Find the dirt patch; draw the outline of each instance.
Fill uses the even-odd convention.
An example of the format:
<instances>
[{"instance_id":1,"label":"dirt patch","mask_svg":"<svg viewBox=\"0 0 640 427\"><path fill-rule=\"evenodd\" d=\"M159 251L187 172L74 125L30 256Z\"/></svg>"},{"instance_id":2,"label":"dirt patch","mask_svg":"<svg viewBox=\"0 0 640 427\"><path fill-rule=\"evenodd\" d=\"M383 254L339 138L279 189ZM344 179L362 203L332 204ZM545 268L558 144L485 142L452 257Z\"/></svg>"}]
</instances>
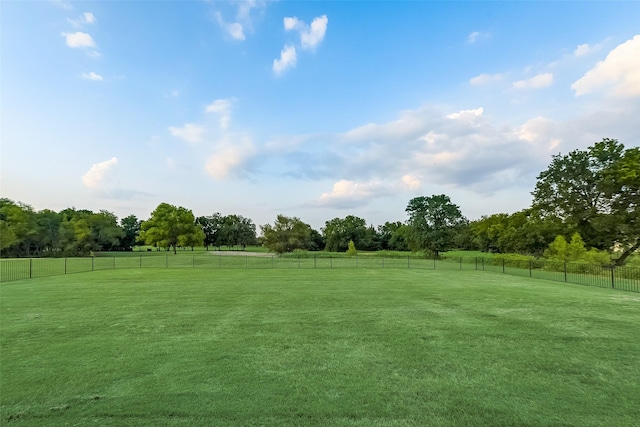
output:
<instances>
[{"instance_id":1,"label":"dirt patch","mask_svg":"<svg viewBox=\"0 0 640 427\"><path fill-rule=\"evenodd\" d=\"M269 253L256 252L240 251L209 251L209 254L215 255L236 256L242 256L263 257L272 257L273 255Z\"/></svg>"}]
</instances>

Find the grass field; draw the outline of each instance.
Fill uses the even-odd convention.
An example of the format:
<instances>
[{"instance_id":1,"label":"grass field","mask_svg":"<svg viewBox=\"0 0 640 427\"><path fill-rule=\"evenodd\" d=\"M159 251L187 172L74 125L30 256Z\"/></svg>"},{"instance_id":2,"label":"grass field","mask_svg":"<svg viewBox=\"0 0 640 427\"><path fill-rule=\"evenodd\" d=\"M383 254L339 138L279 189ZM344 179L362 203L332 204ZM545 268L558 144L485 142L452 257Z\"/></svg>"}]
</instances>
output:
<instances>
[{"instance_id":1,"label":"grass field","mask_svg":"<svg viewBox=\"0 0 640 427\"><path fill-rule=\"evenodd\" d=\"M492 425L637 426L640 418L640 368L640 297L634 294L475 271L384 270L380 269L306 270L208 270L111 270L3 283L0 288L0 424L43 426L76 425L202 425L247 426L251 425L444 426Z\"/></svg>"}]
</instances>

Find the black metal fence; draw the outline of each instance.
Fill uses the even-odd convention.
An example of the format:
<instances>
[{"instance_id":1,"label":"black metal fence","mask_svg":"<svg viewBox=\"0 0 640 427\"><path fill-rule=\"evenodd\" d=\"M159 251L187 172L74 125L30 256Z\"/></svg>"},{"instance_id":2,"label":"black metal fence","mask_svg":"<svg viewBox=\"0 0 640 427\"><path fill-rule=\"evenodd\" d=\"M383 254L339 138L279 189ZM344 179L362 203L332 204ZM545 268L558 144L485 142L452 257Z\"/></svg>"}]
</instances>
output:
<instances>
[{"instance_id":1,"label":"black metal fence","mask_svg":"<svg viewBox=\"0 0 640 427\"><path fill-rule=\"evenodd\" d=\"M256 268L273 269L316 269L355 268L453 270L478 270L592 286L617 289L634 292L640 292L640 267L622 267L534 260L517 260L505 258L461 257L433 259L411 256L399 257L371 255L341 256L331 256L324 253L300 256L279 256L267 254L251 254L239 255L231 255L221 254L146 256L65 258L38 258L6 259L0 260L0 282L110 269L153 268L199 268L222 269Z\"/></svg>"}]
</instances>

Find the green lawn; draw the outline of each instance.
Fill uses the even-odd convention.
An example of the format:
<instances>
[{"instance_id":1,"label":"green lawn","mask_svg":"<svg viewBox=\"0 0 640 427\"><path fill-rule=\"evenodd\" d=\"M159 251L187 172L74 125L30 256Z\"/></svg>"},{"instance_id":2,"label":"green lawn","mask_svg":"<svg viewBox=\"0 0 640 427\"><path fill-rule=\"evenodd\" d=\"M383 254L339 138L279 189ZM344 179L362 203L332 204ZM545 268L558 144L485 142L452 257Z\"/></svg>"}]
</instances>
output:
<instances>
[{"instance_id":1,"label":"green lawn","mask_svg":"<svg viewBox=\"0 0 640 427\"><path fill-rule=\"evenodd\" d=\"M199 426L302 425L393 426L416 425L445 426L525 425L530 426L637 426L640 418L640 364L640 295L484 272L399 269L250 269L246 270L134 269L101 271L10 282L0 284L0 425L58 426L63 425Z\"/></svg>"}]
</instances>

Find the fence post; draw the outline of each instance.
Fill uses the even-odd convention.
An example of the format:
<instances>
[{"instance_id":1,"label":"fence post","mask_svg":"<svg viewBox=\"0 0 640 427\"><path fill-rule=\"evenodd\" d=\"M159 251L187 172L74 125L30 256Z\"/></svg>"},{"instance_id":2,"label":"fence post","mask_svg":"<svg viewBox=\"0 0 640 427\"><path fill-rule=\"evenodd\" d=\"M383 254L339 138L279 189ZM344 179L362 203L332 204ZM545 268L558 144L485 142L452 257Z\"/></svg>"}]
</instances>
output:
<instances>
[{"instance_id":1,"label":"fence post","mask_svg":"<svg viewBox=\"0 0 640 427\"><path fill-rule=\"evenodd\" d=\"M297 267L299 270L300 266L300 256L298 256L297 259Z\"/></svg>"},{"instance_id":2,"label":"fence post","mask_svg":"<svg viewBox=\"0 0 640 427\"><path fill-rule=\"evenodd\" d=\"M505 272L505 260L506 259L502 258L502 271L504 275Z\"/></svg>"},{"instance_id":3,"label":"fence post","mask_svg":"<svg viewBox=\"0 0 640 427\"><path fill-rule=\"evenodd\" d=\"M476 257L474 257L475 261L475 269L477 272L478 268L478 258Z\"/></svg>"},{"instance_id":4,"label":"fence post","mask_svg":"<svg viewBox=\"0 0 640 427\"><path fill-rule=\"evenodd\" d=\"M615 272L614 274L615 269L615 265L611 265L611 283L612 289L615 289Z\"/></svg>"},{"instance_id":5,"label":"fence post","mask_svg":"<svg viewBox=\"0 0 640 427\"><path fill-rule=\"evenodd\" d=\"M92 256L91 259L91 271L94 271L94 263L95 257Z\"/></svg>"},{"instance_id":6,"label":"fence post","mask_svg":"<svg viewBox=\"0 0 640 427\"><path fill-rule=\"evenodd\" d=\"M485 271L485 261L483 256L482 259L482 271Z\"/></svg>"},{"instance_id":7,"label":"fence post","mask_svg":"<svg viewBox=\"0 0 640 427\"><path fill-rule=\"evenodd\" d=\"M317 255L315 253L314 255L314 270L316 267L316 259Z\"/></svg>"},{"instance_id":8,"label":"fence post","mask_svg":"<svg viewBox=\"0 0 640 427\"><path fill-rule=\"evenodd\" d=\"M410 266L410 256L407 256L407 267L409 270Z\"/></svg>"},{"instance_id":9,"label":"fence post","mask_svg":"<svg viewBox=\"0 0 640 427\"><path fill-rule=\"evenodd\" d=\"M433 268L435 271L436 267L436 256L434 253L433 260Z\"/></svg>"},{"instance_id":10,"label":"fence post","mask_svg":"<svg viewBox=\"0 0 640 427\"><path fill-rule=\"evenodd\" d=\"M140 255L139 258L139 268L142 268L142 255Z\"/></svg>"},{"instance_id":11,"label":"fence post","mask_svg":"<svg viewBox=\"0 0 640 427\"><path fill-rule=\"evenodd\" d=\"M529 263L529 277L532 277L532 260L530 260Z\"/></svg>"},{"instance_id":12,"label":"fence post","mask_svg":"<svg viewBox=\"0 0 640 427\"><path fill-rule=\"evenodd\" d=\"M222 256L223 255L219 254L218 261L218 268L221 268L221 260Z\"/></svg>"},{"instance_id":13,"label":"fence post","mask_svg":"<svg viewBox=\"0 0 640 427\"><path fill-rule=\"evenodd\" d=\"M33 259L31 257L29 260L29 278L32 278L32 263Z\"/></svg>"},{"instance_id":14,"label":"fence post","mask_svg":"<svg viewBox=\"0 0 640 427\"><path fill-rule=\"evenodd\" d=\"M329 259L330 257L330 269L332 269L332 256L330 255Z\"/></svg>"},{"instance_id":15,"label":"fence post","mask_svg":"<svg viewBox=\"0 0 640 427\"><path fill-rule=\"evenodd\" d=\"M460 265L459 263L460 267L460 270L462 270L462 265L463 259L461 255L460 260Z\"/></svg>"},{"instance_id":16,"label":"fence post","mask_svg":"<svg viewBox=\"0 0 640 427\"><path fill-rule=\"evenodd\" d=\"M567 263L565 260L564 265L564 281L567 282Z\"/></svg>"},{"instance_id":17,"label":"fence post","mask_svg":"<svg viewBox=\"0 0 640 427\"><path fill-rule=\"evenodd\" d=\"M275 268L274 265L274 257L276 256L272 255L271 258L272 269Z\"/></svg>"},{"instance_id":18,"label":"fence post","mask_svg":"<svg viewBox=\"0 0 640 427\"><path fill-rule=\"evenodd\" d=\"M112 257L113 261L113 269L117 268L116 267L116 257L114 256Z\"/></svg>"},{"instance_id":19,"label":"fence post","mask_svg":"<svg viewBox=\"0 0 640 427\"><path fill-rule=\"evenodd\" d=\"M165 264L165 268L168 268L168 255L166 255Z\"/></svg>"},{"instance_id":20,"label":"fence post","mask_svg":"<svg viewBox=\"0 0 640 427\"><path fill-rule=\"evenodd\" d=\"M64 261L64 274L67 274L67 259L65 256Z\"/></svg>"}]
</instances>

